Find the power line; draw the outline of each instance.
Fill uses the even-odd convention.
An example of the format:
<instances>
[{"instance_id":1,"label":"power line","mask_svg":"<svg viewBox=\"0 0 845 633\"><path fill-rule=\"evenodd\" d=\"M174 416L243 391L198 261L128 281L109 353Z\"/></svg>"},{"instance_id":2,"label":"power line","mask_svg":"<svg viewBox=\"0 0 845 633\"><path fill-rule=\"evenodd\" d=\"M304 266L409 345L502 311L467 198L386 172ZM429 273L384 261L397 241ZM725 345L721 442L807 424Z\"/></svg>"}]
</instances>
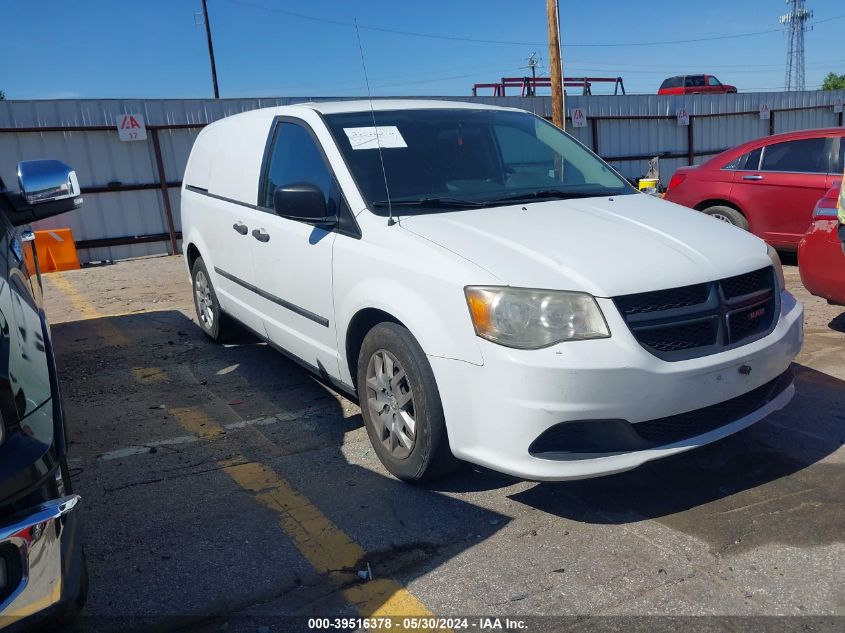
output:
<instances>
[{"instance_id":1,"label":"power line","mask_svg":"<svg viewBox=\"0 0 845 633\"><path fill-rule=\"evenodd\" d=\"M687 70L668 69L660 70L650 70L618 69L626 75L632 74L645 75L656 75L663 76L674 73L688 75L697 73L689 72L687 66ZM725 70L725 74L731 75L744 74L760 74L783 73L783 66L779 65L777 68L765 67L753 68L751 69ZM580 65L582 64L569 64L570 73L575 70L579 72L607 72L608 68ZM812 70L822 70L830 68L829 64L816 65L806 66ZM706 71L712 74L717 72L721 74L723 69L715 66L708 66Z\"/></svg>"},{"instance_id":2,"label":"power line","mask_svg":"<svg viewBox=\"0 0 845 633\"><path fill-rule=\"evenodd\" d=\"M408 75L397 76L375 77L370 87L376 89L382 89L400 87L407 85L434 83L451 80L472 78L478 76L479 72L489 72L493 75L503 76L509 73L519 72L520 68L497 66L485 66L487 67L461 68L457 70L466 74L446 76L444 75L430 76L439 72L446 72L442 70L423 74L422 78L403 81ZM362 84L360 80L347 80L345 81L332 81L330 86L345 89L354 89ZM299 92L306 92L326 88L326 83L312 84L304 84L298 83L293 88ZM272 92L281 90L287 92L287 88L276 86L266 88L266 90Z\"/></svg>"},{"instance_id":3,"label":"power line","mask_svg":"<svg viewBox=\"0 0 845 633\"><path fill-rule=\"evenodd\" d=\"M570 64L581 67L586 66L609 69L624 69L631 68L635 69L648 68L670 72L674 69L681 68L685 70L691 67L704 67L717 70L726 69L766 69L770 68L783 70L783 64L751 64L729 65L722 64L714 65L710 62L692 62L679 65L628 63L603 62L578 60L573 60ZM836 59L834 60L818 60L811 63L815 66L822 67L826 65L836 65L845 64L845 59Z\"/></svg>"},{"instance_id":4,"label":"power line","mask_svg":"<svg viewBox=\"0 0 845 633\"><path fill-rule=\"evenodd\" d=\"M537 42L525 42L458 37L408 31L371 26L367 26L359 24L357 28L364 30L416 37L478 43L505 45L538 46ZM226 0L230 3L281 15L339 26L354 28L354 23L308 15L276 8L263 6L242 0Z\"/></svg>"},{"instance_id":5,"label":"power line","mask_svg":"<svg viewBox=\"0 0 845 633\"><path fill-rule=\"evenodd\" d=\"M640 47L683 44L732 39L775 33L781 33L781 28L760 31L688 39L640 42L568 43L563 47L572 48L625 47ZM545 46L546 42L533 42L462 37L363 25L359 24L359 29L405 36L452 41L501 45L536 46ZM350 28L354 28L354 24L350 22L319 17L256 4L245 0L225 0L229 3L290 17ZM845 18L845 13L820 20L816 20L811 24L815 25Z\"/></svg>"},{"instance_id":6,"label":"power line","mask_svg":"<svg viewBox=\"0 0 845 633\"><path fill-rule=\"evenodd\" d=\"M705 42L739 38L774 33L779 33L783 30L778 28L739 34L733 34L678 40L670 40L646 42L610 43L568 44L565 46L574 47L632 47L647 46L668 45ZM812 25L815 25L845 18L845 14L842 14L813 22Z\"/></svg>"},{"instance_id":7,"label":"power line","mask_svg":"<svg viewBox=\"0 0 845 633\"><path fill-rule=\"evenodd\" d=\"M474 72L470 74L447 76L430 79L414 80L398 83L379 84L372 87L383 89L385 88L400 87L410 85L430 83L459 79L463 79L477 76L477 73ZM498 71L501 73L515 72L521 69L519 68L511 68Z\"/></svg>"}]
</instances>

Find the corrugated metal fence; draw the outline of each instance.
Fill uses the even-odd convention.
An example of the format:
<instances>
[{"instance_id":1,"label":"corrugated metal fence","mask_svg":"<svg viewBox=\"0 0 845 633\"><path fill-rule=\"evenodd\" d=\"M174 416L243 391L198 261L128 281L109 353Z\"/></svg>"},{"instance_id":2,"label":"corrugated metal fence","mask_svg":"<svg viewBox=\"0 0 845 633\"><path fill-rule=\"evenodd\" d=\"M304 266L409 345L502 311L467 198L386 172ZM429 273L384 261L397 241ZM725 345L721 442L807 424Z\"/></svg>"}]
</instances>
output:
<instances>
[{"instance_id":1,"label":"corrugated metal fence","mask_svg":"<svg viewBox=\"0 0 845 633\"><path fill-rule=\"evenodd\" d=\"M72 165L78 173L86 200L82 211L38 222L37 228L71 227L78 244L82 262L119 259L174 251L180 235L179 188L192 143L201 128L214 120L246 110L308 101L304 98L270 98L266 99L177 100L98 100L0 101L0 176L10 188L16 186L15 165L18 160L55 157ZM645 95L576 97L567 95L566 109L585 108L587 127L566 129L613 164L628 178L644 175L649 157L661 155L661 176L665 183L678 166L697 163L729 147L758 137L791 130L843 125L843 116L833 112L834 99L845 97L845 91L803 92L670 97ZM446 97L451 100L474 101L522 108L547 117L551 115L550 97ZM125 113L141 113L146 120L148 139L141 142L120 142L116 129L116 118ZM683 106L690 115L690 126L677 125L676 111ZM758 112L763 102L771 109L771 118L763 121Z\"/></svg>"}]
</instances>

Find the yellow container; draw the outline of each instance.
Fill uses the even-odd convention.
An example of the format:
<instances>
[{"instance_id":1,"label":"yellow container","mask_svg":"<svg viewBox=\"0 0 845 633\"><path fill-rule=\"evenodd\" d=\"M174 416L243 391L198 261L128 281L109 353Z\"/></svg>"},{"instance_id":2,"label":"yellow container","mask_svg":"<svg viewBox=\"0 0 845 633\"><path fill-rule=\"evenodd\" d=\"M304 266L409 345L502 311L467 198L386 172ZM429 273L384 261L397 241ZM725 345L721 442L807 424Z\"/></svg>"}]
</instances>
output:
<instances>
[{"instance_id":1,"label":"yellow container","mask_svg":"<svg viewBox=\"0 0 845 633\"><path fill-rule=\"evenodd\" d=\"M641 191L649 189L657 189L659 186L659 179L640 179L638 182L638 189Z\"/></svg>"}]
</instances>

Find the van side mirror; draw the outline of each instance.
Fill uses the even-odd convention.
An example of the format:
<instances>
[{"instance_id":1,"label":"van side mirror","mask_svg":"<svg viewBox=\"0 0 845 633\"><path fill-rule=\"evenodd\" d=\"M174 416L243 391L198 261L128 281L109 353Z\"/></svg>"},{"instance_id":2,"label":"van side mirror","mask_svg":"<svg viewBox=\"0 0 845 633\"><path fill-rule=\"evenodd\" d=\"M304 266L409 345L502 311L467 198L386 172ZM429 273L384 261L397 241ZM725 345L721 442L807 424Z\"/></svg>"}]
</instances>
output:
<instances>
[{"instance_id":1,"label":"van side mirror","mask_svg":"<svg viewBox=\"0 0 845 633\"><path fill-rule=\"evenodd\" d=\"M17 163L17 172L20 194L8 196L12 202L12 208L7 213L11 222L16 226L47 218L76 209L82 205L81 189L75 171L65 163L55 160L30 160Z\"/></svg>"},{"instance_id":2,"label":"van side mirror","mask_svg":"<svg viewBox=\"0 0 845 633\"><path fill-rule=\"evenodd\" d=\"M328 216L324 194L315 184L304 182L298 182L276 187L274 193L273 200L275 212L281 217L300 221L310 224L323 226L336 224L338 220L336 216Z\"/></svg>"}]
</instances>

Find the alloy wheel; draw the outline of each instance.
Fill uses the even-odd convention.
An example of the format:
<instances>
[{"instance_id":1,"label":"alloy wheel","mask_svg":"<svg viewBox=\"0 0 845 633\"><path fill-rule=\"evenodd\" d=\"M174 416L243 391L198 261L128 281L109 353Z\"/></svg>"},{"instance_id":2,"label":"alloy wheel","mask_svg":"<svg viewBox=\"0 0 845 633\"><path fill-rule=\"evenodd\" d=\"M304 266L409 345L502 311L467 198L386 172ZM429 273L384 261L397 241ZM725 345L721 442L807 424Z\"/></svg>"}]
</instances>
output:
<instances>
[{"instance_id":1,"label":"alloy wheel","mask_svg":"<svg viewBox=\"0 0 845 633\"><path fill-rule=\"evenodd\" d=\"M195 291L198 316L204 328L210 331L214 323L214 316L213 301L210 284L207 279L205 274L202 270L198 270L195 277Z\"/></svg>"},{"instance_id":2,"label":"alloy wheel","mask_svg":"<svg viewBox=\"0 0 845 633\"><path fill-rule=\"evenodd\" d=\"M395 459L406 459L414 448L416 438L416 423L413 393L406 373L394 355L385 350L378 350L371 357L368 363L366 373L366 401L370 410L377 437Z\"/></svg>"}]
</instances>

